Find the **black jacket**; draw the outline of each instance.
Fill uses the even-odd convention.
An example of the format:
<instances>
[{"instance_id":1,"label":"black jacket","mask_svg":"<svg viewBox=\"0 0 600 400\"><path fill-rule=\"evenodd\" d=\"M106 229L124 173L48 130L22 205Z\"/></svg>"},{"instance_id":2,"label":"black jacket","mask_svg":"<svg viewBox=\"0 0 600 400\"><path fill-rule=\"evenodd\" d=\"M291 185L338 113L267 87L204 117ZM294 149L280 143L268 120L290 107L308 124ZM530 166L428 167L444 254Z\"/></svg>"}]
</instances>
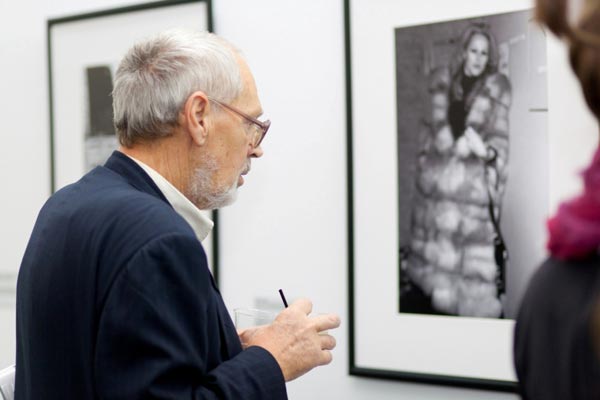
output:
<instances>
[{"instance_id":1,"label":"black jacket","mask_svg":"<svg viewBox=\"0 0 600 400\"><path fill-rule=\"evenodd\" d=\"M522 303L516 323L514 353L516 370L520 383L520 388L523 399L530 400L600 400L600 358L594 346L591 329L591 318L594 308L600 300L600 258L595 256L580 262L563 262L553 259L547 260L537 271L531 281Z\"/></svg>"},{"instance_id":2,"label":"black jacket","mask_svg":"<svg viewBox=\"0 0 600 400\"><path fill-rule=\"evenodd\" d=\"M204 250L191 228L173 209L147 174L134 161L116 151L103 167L96 168L76 183L59 191L48 200L39 215L20 268L17 291L17 327L16 400L73 399L287 399L284 379L276 360L264 349L255 346L243 352L234 326L209 271Z\"/></svg>"}]
</instances>

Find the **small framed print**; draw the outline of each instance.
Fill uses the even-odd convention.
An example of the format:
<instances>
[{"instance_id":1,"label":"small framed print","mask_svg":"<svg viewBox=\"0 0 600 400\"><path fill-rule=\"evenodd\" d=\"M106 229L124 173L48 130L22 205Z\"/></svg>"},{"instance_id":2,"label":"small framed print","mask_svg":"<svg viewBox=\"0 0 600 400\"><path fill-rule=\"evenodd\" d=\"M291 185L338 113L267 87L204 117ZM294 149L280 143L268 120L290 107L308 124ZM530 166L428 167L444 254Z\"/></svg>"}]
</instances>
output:
<instances>
[{"instance_id":1,"label":"small framed print","mask_svg":"<svg viewBox=\"0 0 600 400\"><path fill-rule=\"evenodd\" d=\"M112 101L111 95L114 74L121 58L136 41L155 33L172 28L179 28L203 31L212 31L211 0L177 0L153 2L83 14L51 19L47 22L48 36L48 55L50 115L51 187L52 192L77 180L84 174L96 166L102 165L118 145L113 124ZM207 215L215 221L215 229L203 243L214 277L218 280L217 234L216 213L207 211Z\"/></svg>"}]
</instances>

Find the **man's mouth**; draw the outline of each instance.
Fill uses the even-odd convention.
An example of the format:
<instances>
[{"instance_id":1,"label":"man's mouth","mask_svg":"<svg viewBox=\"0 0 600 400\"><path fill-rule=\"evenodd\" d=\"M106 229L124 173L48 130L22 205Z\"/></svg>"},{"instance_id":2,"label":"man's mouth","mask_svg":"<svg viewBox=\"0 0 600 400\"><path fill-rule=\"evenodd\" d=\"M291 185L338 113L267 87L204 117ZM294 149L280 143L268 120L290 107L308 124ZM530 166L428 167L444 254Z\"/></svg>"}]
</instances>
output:
<instances>
[{"instance_id":1,"label":"man's mouth","mask_svg":"<svg viewBox=\"0 0 600 400\"><path fill-rule=\"evenodd\" d=\"M251 165L249 161L246 166L242 172L241 175L246 175L250 172L251 168Z\"/></svg>"},{"instance_id":2,"label":"man's mouth","mask_svg":"<svg viewBox=\"0 0 600 400\"><path fill-rule=\"evenodd\" d=\"M238 186L239 186L243 185L244 181L244 180L243 176L247 175L250 172L251 168L250 162L248 162L246 166L242 172L241 173L238 179Z\"/></svg>"}]
</instances>

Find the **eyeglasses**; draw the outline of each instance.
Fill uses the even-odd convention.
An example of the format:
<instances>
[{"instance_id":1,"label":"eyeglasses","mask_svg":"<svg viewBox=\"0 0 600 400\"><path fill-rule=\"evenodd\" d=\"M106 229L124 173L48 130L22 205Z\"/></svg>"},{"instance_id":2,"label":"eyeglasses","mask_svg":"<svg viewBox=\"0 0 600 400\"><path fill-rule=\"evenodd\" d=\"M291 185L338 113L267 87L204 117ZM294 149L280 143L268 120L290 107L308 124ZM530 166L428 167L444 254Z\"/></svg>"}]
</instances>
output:
<instances>
[{"instance_id":1,"label":"eyeglasses","mask_svg":"<svg viewBox=\"0 0 600 400\"><path fill-rule=\"evenodd\" d=\"M251 145L255 148L259 146L264 138L271 124L270 120L262 121L252 117L233 107L209 96L208 97L209 100L237 114L253 124L256 127L251 138Z\"/></svg>"}]
</instances>

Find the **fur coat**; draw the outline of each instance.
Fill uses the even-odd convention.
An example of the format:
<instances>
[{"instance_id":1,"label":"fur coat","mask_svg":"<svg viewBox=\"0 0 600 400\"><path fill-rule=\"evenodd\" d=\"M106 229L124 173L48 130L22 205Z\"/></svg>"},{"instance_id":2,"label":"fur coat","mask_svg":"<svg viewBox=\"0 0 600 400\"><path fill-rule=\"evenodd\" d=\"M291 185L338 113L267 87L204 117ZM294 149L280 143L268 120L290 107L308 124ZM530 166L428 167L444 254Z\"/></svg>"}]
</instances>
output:
<instances>
[{"instance_id":1,"label":"fur coat","mask_svg":"<svg viewBox=\"0 0 600 400\"><path fill-rule=\"evenodd\" d=\"M411 218L411 250L407 266L409 277L431 298L434 309L448 314L479 317L499 317L503 312L496 285L497 266L495 262L493 240L495 233L489 212L488 187L494 200L498 216L507 176L508 144L509 137L508 116L511 99L511 88L507 77L498 73L485 75L477 81L465 99L465 127L471 127L478 133L490 155L486 159L476 156L470 148L464 134L453 134L448 119L448 111L452 96L453 84L449 69L440 69L433 72L430 81L431 103L431 117L420 136L422 140L418 160L415 204Z\"/></svg>"}]
</instances>

